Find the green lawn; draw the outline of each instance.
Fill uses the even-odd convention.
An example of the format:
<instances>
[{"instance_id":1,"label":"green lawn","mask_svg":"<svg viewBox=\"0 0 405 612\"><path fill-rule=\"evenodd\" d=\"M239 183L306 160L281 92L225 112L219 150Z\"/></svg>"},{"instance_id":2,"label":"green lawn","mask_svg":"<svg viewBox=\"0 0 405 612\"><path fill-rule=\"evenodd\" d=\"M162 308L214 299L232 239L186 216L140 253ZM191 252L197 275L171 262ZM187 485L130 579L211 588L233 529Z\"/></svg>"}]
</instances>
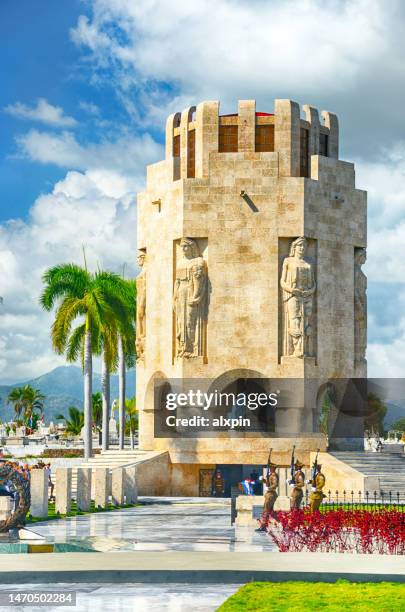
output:
<instances>
[{"instance_id":1,"label":"green lawn","mask_svg":"<svg viewBox=\"0 0 405 612\"><path fill-rule=\"evenodd\" d=\"M91 502L91 508L89 512L78 511L77 507L76 502L72 500L71 508L71 512L67 514L60 514L55 512L55 502L49 502L48 507L48 518L43 518L33 517L29 514L27 515L26 522L27 525L48 520L60 519L62 518L79 516L91 513L114 511L124 508L130 508L138 506L140 504L125 504L119 507L109 504L107 508L103 508L95 507L94 501Z\"/></svg>"},{"instance_id":2,"label":"green lawn","mask_svg":"<svg viewBox=\"0 0 405 612\"><path fill-rule=\"evenodd\" d=\"M405 585L397 583L351 583L347 581L341 580L336 583L283 582L277 583L253 582L242 587L219 608L217 612L237 612L241 611L268 612L322 611L339 612L343 611L369 612L373 610L377 612L393 612L405 610Z\"/></svg>"}]
</instances>

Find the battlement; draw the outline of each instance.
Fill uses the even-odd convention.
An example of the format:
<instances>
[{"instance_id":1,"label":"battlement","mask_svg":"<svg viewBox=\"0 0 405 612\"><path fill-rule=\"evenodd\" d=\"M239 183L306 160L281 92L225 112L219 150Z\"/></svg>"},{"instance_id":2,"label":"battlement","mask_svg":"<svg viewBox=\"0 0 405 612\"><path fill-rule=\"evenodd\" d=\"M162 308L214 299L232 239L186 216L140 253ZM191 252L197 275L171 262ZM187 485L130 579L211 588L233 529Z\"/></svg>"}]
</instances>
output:
<instances>
[{"instance_id":1,"label":"battlement","mask_svg":"<svg viewBox=\"0 0 405 612\"><path fill-rule=\"evenodd\" d=\"M337 116L327 111L321 111L322 124L317 109L308 105L303 105L305 119L301 118L300 107L296 102L284 99L275 99L274 113L256 112L256 100L239 100L237 114L219 115L219 101L206 101L169 116L166 125L166 160L173 162L173 180L192 178L208 178L210 153L235 153L240 152L256 154L277 153L279 162L279 176L310 177L311 155L319 155L338 159L339 130Z\"/></svg>"}]
</instances>

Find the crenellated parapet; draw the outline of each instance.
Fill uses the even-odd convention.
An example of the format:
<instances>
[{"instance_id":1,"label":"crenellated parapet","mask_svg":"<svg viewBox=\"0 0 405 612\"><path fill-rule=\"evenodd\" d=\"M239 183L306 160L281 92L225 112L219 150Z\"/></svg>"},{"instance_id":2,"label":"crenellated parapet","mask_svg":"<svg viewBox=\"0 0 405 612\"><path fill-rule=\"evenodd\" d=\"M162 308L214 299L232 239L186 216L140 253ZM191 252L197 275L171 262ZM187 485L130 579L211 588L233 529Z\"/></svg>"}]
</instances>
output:
<instances>
[{"instance_id":1,"label":"crenellated parapet","mask_svg":"<svg viewBox=\"0 0 405 612\"><path fill-rule=\"evenodd\" d=\"M245 153L256 154L271 153L277 153L279 162L279 177L311 177L311 156L316 155L338 159L338 118L332 113L323 110L320 116L317 109L309 105L302 106L303 118L299 105L294 101L283 99L275 99L274 113L256 112L256 100L239 100L237 113L228 115L219 115L219 101L206 101L169 116L166 126L166 160L172 163L173 181L190 178L207 178L209 173L209 161L211 153Z\"/></svg>"}]
</instances>

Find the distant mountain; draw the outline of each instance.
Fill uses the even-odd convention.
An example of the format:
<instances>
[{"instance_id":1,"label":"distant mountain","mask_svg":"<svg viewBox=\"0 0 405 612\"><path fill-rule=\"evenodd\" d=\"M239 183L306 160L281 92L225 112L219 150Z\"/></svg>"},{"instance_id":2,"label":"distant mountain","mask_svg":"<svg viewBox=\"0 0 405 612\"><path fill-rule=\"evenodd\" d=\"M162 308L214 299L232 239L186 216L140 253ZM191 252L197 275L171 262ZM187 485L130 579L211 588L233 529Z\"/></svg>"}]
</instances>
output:
<instances>
[{"instance_id":1,"label":"distant mountain","mask_svg":"<svg viewBox=\"0 0 405 612\"><path fill-rule=\"evenodd\" d=\"M387 413L384 420L384 424L386 429L390 429L392 426L392 424L400 419L405 417L405 400L396 400L394 401L386 401L387 409Z\"/></svg>"},{"instance_id":2,"label":"distant mountain","mask_svg":"<svg viewBox=\"0 0 405 612\"><path fill-rule=\"evenodd\" d=\"M0 419L3 421L11 420L13 416L13 408L7 404L7 397L9 393L14 387L28 384L39 390L46 396L44 413L46 422L51 420L55 420L55 416L60 413L67 415L67 410L71 405L82 409L83 403L83 376L81 368L74 366L60 366L49 372L36 378L11 385L0 385ZM127 371L126 384L126 393L127 397L131 397L135 395L135 370ZM111 400L118 398L118 376L114 374L111 378ZM93 376L93 392L101 391L101 375L96 372Z\"/></svg>"}]
</instances>

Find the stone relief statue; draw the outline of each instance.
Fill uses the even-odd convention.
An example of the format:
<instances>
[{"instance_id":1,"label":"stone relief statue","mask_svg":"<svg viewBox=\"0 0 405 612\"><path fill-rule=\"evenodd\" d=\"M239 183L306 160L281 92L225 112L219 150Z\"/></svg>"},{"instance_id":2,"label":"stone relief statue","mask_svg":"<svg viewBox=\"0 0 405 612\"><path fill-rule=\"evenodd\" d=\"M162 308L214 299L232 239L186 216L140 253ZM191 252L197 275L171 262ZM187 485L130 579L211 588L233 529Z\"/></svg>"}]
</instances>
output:
<instances>
[{"instance_id":1,"label":"stone relief statue","mask_svg":"<svg viewBox=\"0 0 405 612\"><path fill-rule=\"evenodd\" d=\"M137 360L142 360L144 357L146 330L146 268L145 264L146 258L146 251L142 249L138 251L138 264L141 268L141 272L136 279L137 299L136 306L136 346Z\"/></svg>"},{"instance_id":2,"label":"stone relief statue","mask_svg":"<svg viewBox=\"0 0 405 612\"><path fill-rule=\"evenodd\" d=\"M175 314L175 357L191 358L205 355L205 345L207 313L208 280L206 262L200 254L198 246L195 240L188 238L183 238L179 244L183 255L176 261L176 268L173 301L173 306Z\"/></svg>"},{"instance_id":3,"label":"stone relief statue","mask_svg":"<svg viewBox=\"0 0 405 612\"><path fill-rule=\"evenodd\" d=\"M282 298L284 311L283 330L283 355L296 357L313 356L313 303L316 286L313 264L305 258L307 243L305 237L299 237L291 243L289 256L284 258L280 283L282 290Z\"/></svg>"},{"instance_id":4,"label":"stone relief statue","mask_svg":"<svg viewBox=\"0 0 405 612\"><path fill-rule=\"evenodd\" d=\"M366 250L363 248L356 248L354 258L354 349L356 361L364 361L365 357L367 341L367 299L366 295L367 287L367 278L362 270L362 266L366 261Z\"/></svg>"}]
</instances>

